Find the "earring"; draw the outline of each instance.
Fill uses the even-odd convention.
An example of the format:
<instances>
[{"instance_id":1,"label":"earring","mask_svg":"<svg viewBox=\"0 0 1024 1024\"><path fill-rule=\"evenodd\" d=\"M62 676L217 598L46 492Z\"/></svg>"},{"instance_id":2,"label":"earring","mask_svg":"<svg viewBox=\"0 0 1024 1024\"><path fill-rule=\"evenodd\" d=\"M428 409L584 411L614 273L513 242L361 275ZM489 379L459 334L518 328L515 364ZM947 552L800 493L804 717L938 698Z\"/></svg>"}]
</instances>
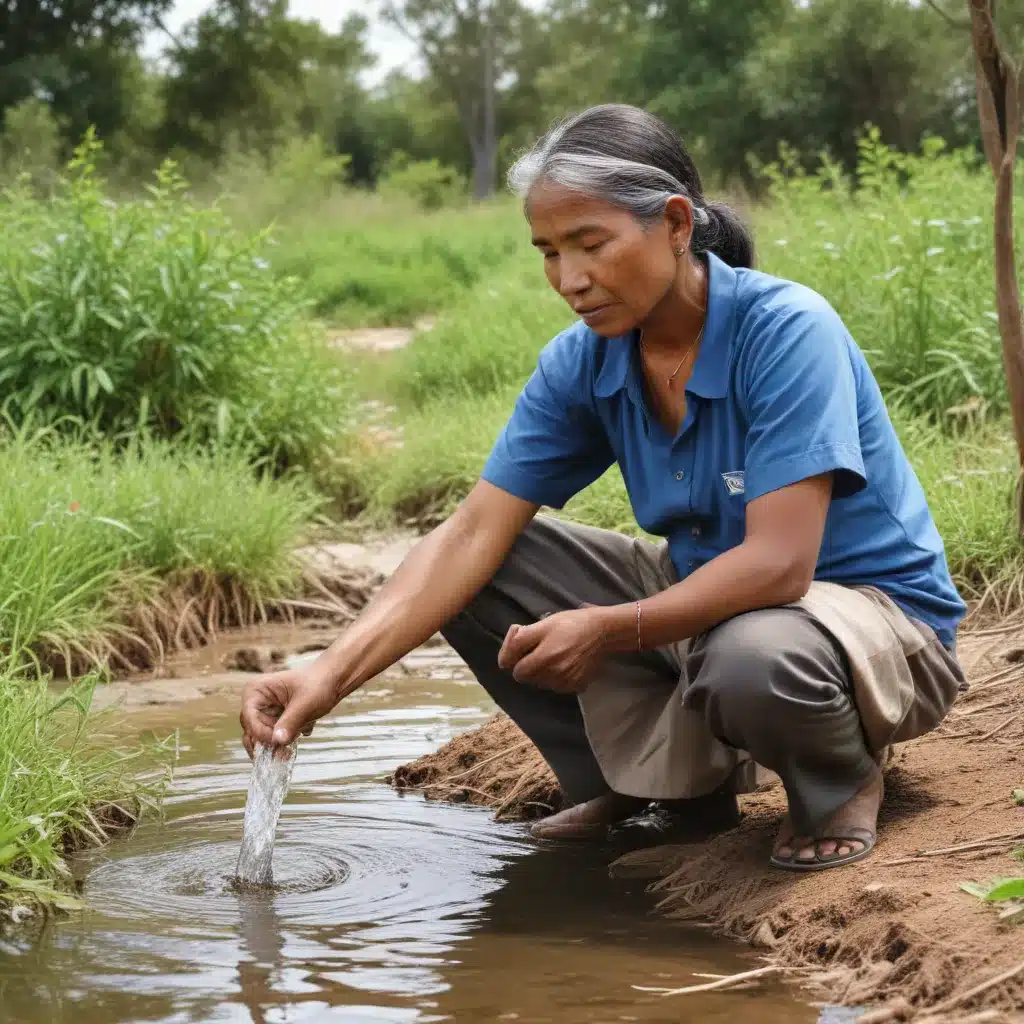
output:
<instances>
[{"instance_id":1,"label":"earring","mask_svg":"<svg viewBox=\"0 0 1024 1024\"><path fill-rule=\"evenodd\" d=\"M677 257L682 257L686 250L683 248L677 248L674 250Z\"/></svg>"}]
</instances>

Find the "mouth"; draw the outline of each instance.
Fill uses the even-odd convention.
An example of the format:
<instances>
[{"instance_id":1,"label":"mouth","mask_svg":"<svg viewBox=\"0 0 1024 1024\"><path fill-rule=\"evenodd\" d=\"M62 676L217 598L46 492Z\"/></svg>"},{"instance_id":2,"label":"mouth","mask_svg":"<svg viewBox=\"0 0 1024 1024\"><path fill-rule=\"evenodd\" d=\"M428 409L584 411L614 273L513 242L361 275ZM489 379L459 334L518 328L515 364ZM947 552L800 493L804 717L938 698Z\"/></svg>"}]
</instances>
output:
<instances>
[{"instance_id":1,"label":"mouth","mask_svg":"<svg viewBox=\"0 0 1024 1024\"><path fill-rule=\"evenodd\" d=\"M584 309L576 309L575 311L578 316L585 320L592 319L611 308L612 303L608 303Z\"/></svg>"}]
</instances>

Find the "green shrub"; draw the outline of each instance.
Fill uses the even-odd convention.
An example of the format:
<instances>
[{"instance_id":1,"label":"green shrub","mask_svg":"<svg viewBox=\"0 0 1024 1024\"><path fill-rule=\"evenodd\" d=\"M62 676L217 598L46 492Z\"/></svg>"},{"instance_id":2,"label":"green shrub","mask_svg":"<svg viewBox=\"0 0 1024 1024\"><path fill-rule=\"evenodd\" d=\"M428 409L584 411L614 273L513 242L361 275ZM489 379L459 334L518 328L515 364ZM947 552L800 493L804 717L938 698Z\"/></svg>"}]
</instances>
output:
<instances>
[{"instance_id":1,"label":"green shrub","mask_svg":"<svg viewBox=\"0 0 1024 1024\"><path fill-rule=\"evenodd\" d=\"M76 417L110 434L146 427L162 437L184 434L198 442L227 438L253 445L280 464L309 461L333 446L349 409L342 368L310 333L298 281L274 274L264 254L266 237L240 235L217 208L197 208L182 197L185 184L170 163L161 169L146 201L115 203L106 198L93 166L99 144L87 137L70 166L71 177L51 202L40 201L23 189L10 190L0 205L0 377L8 413L16 420Z\"/></svg>"},{"instance_id":2,"label":"green shrub","mask_svg":"<svg viewBox=\"0 0 1024 1024\"><path fill-rule=\"evenodd\" d=\"M454 168L443 165L436 159L414 161L400 151L393 154L383 169L377 187L382 196L388 199L403 198L411 201L421 210L434 211L463 202L467 197L467 185L465 177Z\"/></svg>"},{"instance_id":3,"label":"green shrub","mask_svg":"<svg viewBox=\"0 0 1024 1024\"><path fill-rule=\"evenodd\" d=\"M36 193L48 195L57 182L61 144L61 127L46 101L34 97L30 97L4 111L2 136L0 136L0 164L4 178L10 180L25 174Z\"/></svg>"}]
</instances>

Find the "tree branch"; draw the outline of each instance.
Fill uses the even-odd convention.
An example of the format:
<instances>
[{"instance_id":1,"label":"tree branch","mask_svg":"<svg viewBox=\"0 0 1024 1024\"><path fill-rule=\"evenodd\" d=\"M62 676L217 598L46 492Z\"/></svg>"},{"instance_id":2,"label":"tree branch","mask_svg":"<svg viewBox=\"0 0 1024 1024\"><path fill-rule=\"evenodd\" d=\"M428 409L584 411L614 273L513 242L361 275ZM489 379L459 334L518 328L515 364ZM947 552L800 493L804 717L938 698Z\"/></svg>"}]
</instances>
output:
<instances>
[{"instance_id":1,"label":"tree branch","mask_svg":"<svg viewBox=\"0 0 1024 1024\"><path fill-rule=\"evenodd\" d=\"M925 0L926 5L943 18L947 23L956 28L969 31L971 27L970 21L955 18L939 6L937 0Z\"/></svg>"}]
</instances>

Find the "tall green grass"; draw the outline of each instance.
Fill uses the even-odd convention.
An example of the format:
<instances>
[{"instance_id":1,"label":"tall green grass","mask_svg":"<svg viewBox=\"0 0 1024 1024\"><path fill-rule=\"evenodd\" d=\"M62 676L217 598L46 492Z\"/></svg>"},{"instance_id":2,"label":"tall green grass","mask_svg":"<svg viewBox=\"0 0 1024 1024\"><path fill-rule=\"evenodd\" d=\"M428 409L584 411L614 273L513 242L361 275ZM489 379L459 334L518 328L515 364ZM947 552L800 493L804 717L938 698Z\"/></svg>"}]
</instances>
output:
<instances>
[{"instance_id":1,"label":"tall green grass","mask_svg":"<svg viewBox=\"0 0 1024 1024\"><path fill-rule=\"evenodd\" d=\"M152 806L162 791L162 779L157 769L164 759L158 748L113 749L89 741L92 680L86 680L59 697L49 693L45 679L0 675L0 905L35 903L70 908L79 905L65 857L68 849L80 844L103 842L111 825L128 823L145 807Z\"/></svg>"},{"instance_id":2,"label":"tall green grass","mask_svg":"<svg viewBox=\"0 0 1024 1024\"><path fill-rule=\"evenodd\" d=\"M410 205L397 202L383 204L379 198L354 192L337 198L317 210L292 217L282 216L278 223L279 246L274 250L273 263L281 272L301 279L319 314L338 327L410 325L418 318L444 310L478 282L498 272L507 261L530 246L514 204L504 200L485 205L423 212Z\"/></svg>"},{"instance_id":3,"label":"tall green grass","mask_svg":"<svg viewBox=\"0 0 1024 1024\"><path fill-rule=\"evenodd\" d=\"M770 201L754 215L760 264L769 273L799 281L820 292L835 306L865 353L890 405L944 423L975 406L998 416L1008 409L994 298L992 227L993 184L976 152L948 152L939 139L927 142L921 155L912 156L892 151L871 131L860 140L860 162L855 180L846 179L828 160L813 174L802 173L794 155L784 152L781 161L764 170L771 183Z\"/></svg>"},{"instance_id":4,"label":"tall green grass","mask_svg":"<svg viewBox=\"0 0 1024 1024\"><path fill-rule=\"evenodd\" d=\"M113 202L95 172L98 144L90 136L81 145L53 199L41 200L26 187L8 189L0 200L0 385L8 414L18 420L76 417L111 435L145 428L163 437L183 436L202 444L212 439L244 442L278 465L308 465L327 459L352 411L344 373L306 317L306 302L299 281L274 272L263 233L240 233L217 207L196 206L184 197L185 183L170 163L160 170L146 200Z\"/></svg>"},{"instance_id":5,"label":"tall green grass","mask_svg":"<svg viewBox=\"0 0 1024 1024\"><path fill-rule=\"evenodd\" d=\"M0 653L12 668L43 651L89 651L95 642L113 633L140 605L181 574L208 579L257 603L293 594L301 572L293 554L322 502L301 478L274 479L254 473L245 455L221 446L205 452L143 437L120 449L109 442L73 439L48 431L32 434L24 430L0 440L0 525Z\"/></svg>"}]
</instances>

